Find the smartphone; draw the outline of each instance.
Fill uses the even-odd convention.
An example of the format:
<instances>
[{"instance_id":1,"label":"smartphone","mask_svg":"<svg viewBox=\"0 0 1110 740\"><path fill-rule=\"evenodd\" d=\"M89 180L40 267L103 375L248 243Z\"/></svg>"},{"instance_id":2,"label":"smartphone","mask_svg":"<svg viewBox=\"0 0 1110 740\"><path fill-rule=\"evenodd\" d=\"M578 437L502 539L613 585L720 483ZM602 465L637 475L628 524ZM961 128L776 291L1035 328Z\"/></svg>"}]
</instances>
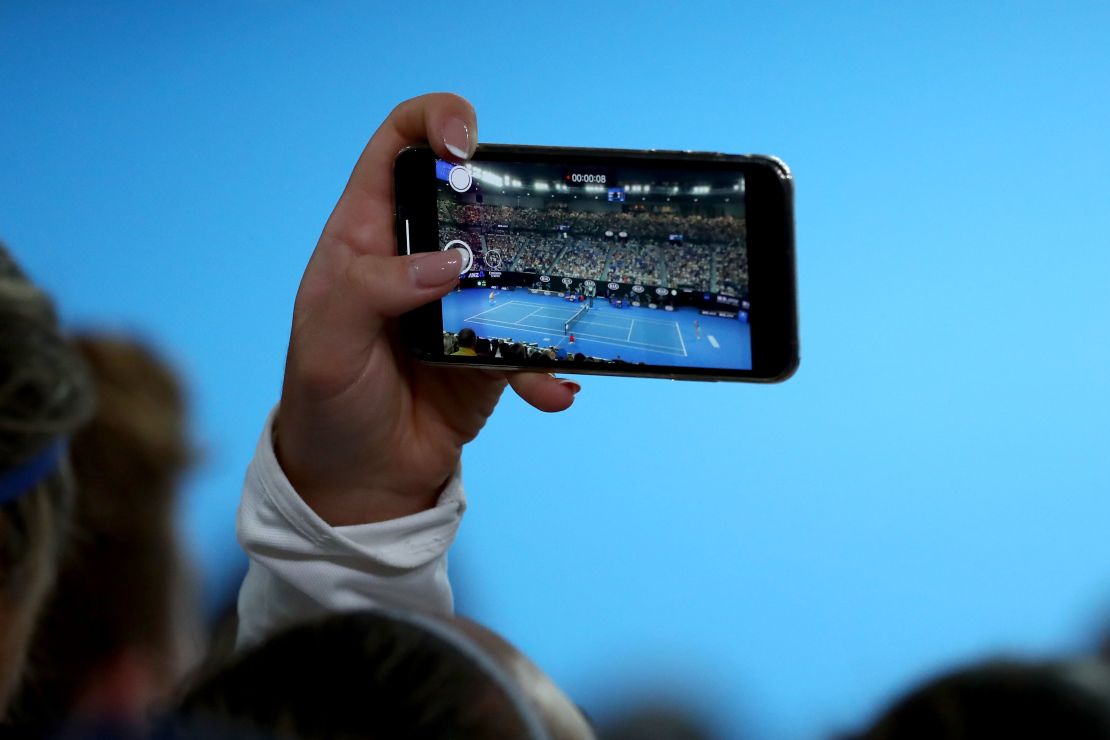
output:
<instances>
[{"instance_id":1,"label":"smartphone","mask_svg":"<svg viewBox=\"0 0 1110 740\"><path fill-rule=\"evenodd\" d=\"M777 382L790 377L799 363L797 324L792 175L784 163L773 157L675 151L552 148L482 144L470 161L461 165L438 158L429 147L405 148L395 162L396 229L399 254L457 248L466 256L458 286L444 298L405 315L400 322L400 341L421 360L446 365L685 379Z\"/></svg>"}]
</instances>

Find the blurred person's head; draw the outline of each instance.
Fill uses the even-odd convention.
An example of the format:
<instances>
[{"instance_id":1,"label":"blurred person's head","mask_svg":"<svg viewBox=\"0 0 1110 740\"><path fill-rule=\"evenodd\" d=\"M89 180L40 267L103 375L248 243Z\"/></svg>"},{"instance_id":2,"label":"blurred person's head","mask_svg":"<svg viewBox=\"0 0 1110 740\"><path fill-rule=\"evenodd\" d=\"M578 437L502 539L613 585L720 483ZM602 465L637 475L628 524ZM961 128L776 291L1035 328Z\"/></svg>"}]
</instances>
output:
<instances>
[{"instance_id":1,"label":"blurred person's head","mask_svg":"<svg viewBox=\"0 0 1110 740\"><path fill-rule=\"evenodd\" d=\"M599 729L599 737L603 740L714 740L716 736L708 721L695 710L668 697L653 697L648 701L625 708L616 715L607 719Z\"/></svg>"},{"instance_id":2,"label":"blurred person's head","mask_svg":"<svg viewBox=\"0 0 1110 740\"><path fill-rule=\"evenodd\" d=\"M458 334L458 342L461 347L470 349L474 349L477 341L477 335L469 326L460 330Z\"/></svg>"},{"instance_id":3,"label":"blurred person's head","mask_svg":"<svg viewBox=\"0 0 1110 740\"><path fill-rule=\"evenodd\" d=\"M492 738L582 740L594 737L582 714L537 666L499 636L472 622L460 618L444 619L408 612L372 611L350 613L295 627L242 654L189 690L179 708L182 725L206 727L221 723L289 738L421 738L425 740L462 740Z\"/></svg>"},{"instance_id":4,"label":"blurred person's head","mask_svg":"<svg viewBox=\"0 0 1110 740\"><path fill-rule=\"evenodd\" d=\"M43 602L53 582L71 512L74 488L66 450L67 440L87 418L93 406L93 392L82 359L61 334L53 307L48 298L28 280L0 243L0 717L4 712L23 671L28 644Z\"/></svg>"},{"instance_id":5,"label":"blurred person's head","mask_svg":"<svg viewBox=\"0 0 1110 740\"><path fill-rule=\"evenodd\" d=\"M866 732L853 736L853 740L992 740L996 738L1032 737L1083 740L1110 737L1110 667L1098 660L1049 662L994 661L959 670L931 681L895 702Z\"/></svg>"},{"instance_id":6,"label":"blurred person's head","mask_svg":"<svg viewBox=\"0 0 1110 740\"><path fill-rule=\"evenodd\" d=\"M10 722L29 734L46 735L63 717L73 721L138 722L152 704L168 696L186 661L181 629L190 617L173 522L177 485L191 458L185 420L185 403L179 383L170 368L137 341L85 335L74 342L89 368L98 400L92 420L71 438L70 456L78 489L73 524L54 591L46 602L32 646L24 684L12 705Z\"/></svg>"}]
</instances>

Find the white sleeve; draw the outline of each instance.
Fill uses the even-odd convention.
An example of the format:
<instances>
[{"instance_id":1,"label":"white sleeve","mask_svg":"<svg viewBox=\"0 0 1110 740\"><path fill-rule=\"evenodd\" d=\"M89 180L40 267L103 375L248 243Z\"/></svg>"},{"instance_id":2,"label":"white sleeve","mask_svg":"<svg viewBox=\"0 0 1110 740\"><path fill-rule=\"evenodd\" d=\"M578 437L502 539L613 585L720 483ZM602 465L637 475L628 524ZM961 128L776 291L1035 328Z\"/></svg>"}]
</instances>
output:
<instances>
[{"instance_id":1,"label":"white sleeve","mask_svg":"<svg viewBox=\"0 0 1110 740\"><path fill-rule=\"evenodd\" d=\"M383 605L398 606L447 615L453 610L452 592L447 576L447 549L452 545L466 505L459 472L450 480L434 508L402 518L372 524L332 527L325 522L300 498L281 470L273 450L272 433L276 410L269 417L246 476L237 522L238 539L251 560L238 600L239 628L237 642L240 647L255 644L282 628L324 614Z\"/></svg>"}]
</instances>

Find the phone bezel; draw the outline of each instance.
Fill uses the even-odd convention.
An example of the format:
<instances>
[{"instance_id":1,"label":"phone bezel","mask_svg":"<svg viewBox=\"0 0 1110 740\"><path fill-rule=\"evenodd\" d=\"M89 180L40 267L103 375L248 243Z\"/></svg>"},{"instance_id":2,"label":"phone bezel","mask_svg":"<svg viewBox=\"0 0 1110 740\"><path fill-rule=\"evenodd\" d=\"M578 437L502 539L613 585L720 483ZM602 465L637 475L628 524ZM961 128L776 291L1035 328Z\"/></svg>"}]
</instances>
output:
<instances>
[{"instance_id":1,"label":"phone bezel","mask_svg":"<svg viewBox=\"0 0 1110 740\"><path fill-rule=\"evenodd\" d=\"M442 339L443 330L440 303L436 301L404 315L400 323L402 344L421 360L439 365L509 370L513 369L674 379L779 382L792 376L799 363L797 321L792 174L781 160L767 156L678 151L598 149L481 144L471 162L532 162L587 167L635 160L652 166L738 170L744 173L749 276L751 348L753 367L749 370L651 365L615 365L544 360L513 364L479 358L443 354ZM427 145L403 149L395 160L395 212L398 255L439 249L434 152Z\"/></svg>"}]
</instances>

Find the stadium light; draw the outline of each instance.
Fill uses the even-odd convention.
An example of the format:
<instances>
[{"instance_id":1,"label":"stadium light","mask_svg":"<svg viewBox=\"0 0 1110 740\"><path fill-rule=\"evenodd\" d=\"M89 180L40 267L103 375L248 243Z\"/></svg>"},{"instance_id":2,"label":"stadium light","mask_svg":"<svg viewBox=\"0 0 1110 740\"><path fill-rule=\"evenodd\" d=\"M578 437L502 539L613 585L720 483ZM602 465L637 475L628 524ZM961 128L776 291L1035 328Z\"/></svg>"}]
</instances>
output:
<instances>
[{"instance_id":1,"label":"stadium light","mask_svg":"<svg viewBox=\"0 0 1110 740\"><path fill-rule=\"evenodd\" d=\"M471 168L472 177L480 182L498 188L502 188L505 186L506 178L479 167L475 166Z\"/></svg>"},{"instance_id":2,"label":"stadium light","mask_svg":"<svg viewBox=\"0 0 1110 740\"><path fill-rule=\"evenodd\" d=\"M538 192L546 192L550 190L550 187L548 183L541 181L535 181L533 188Z\"/></svg>"}]
</instances>

